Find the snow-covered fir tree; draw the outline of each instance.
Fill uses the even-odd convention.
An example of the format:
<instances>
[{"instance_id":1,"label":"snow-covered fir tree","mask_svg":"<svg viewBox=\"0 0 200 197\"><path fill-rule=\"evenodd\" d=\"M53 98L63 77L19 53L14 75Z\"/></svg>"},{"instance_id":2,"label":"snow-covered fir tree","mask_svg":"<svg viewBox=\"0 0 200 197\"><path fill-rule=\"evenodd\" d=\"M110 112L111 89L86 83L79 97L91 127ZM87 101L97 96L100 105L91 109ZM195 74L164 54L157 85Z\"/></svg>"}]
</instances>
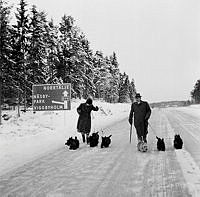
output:
<instances>
[{"instance_id":1,"label":"snow-covered fir tree","mask_svg":"<svg viewBox=\"0 0 200 197\"><path fill-rule=\"evenodd\" d=\"M104 57L102 52L100 51L96 51L96 53L94 57L94 73L95 77L94 81L97 92L96 96L105 100L108 98L108 92L110 89L110 83L112 76L109 70L109 64L107 63L110 63L107 58Z\"/></svg>"},{"instance_id":2,"label":"snow-covered fir tree","mask_svg":"<svg viewBox=\"0 0 200 197\"><path fill-rule=\"evenodd\" d=\"M58 41L58 28L54 23L53 19L51 19L47 24L45 27L46 31L44 39L45 39L46 47L47 64L46 68L47 74L46 83L50 84L53 83L61 83L62 81L62 79L57 77L57 71L56 66L58 63L57 51Z\"/></svg>"},{"instance_id":3,"label":"snow-covered fir tree","mask_svg":"<svg viewBox=\"0 0 200 197\"><path fill-rule=\"evenodd\" d=\"M129 93L131 102L134 102L135 98L136 91L134 79L132 79L129 86Z\"/></svg>"},{"instance_id":4,"label":"snow-covered fir tree","mask_svg":"<svg viewBox=\"0 0 200 197\"><path fill-rule=\"evenodd\" d=\"M86 98L89 96L94 96L94 95L96 91L94 83L94 73L93 58L92 49L91 51L89 42L83 33L79 37L81 45L80 48L78 55L80 60L81 67L84 68L83 71L83 82L84 82L81 96L84 98Z\"/></svg>"},{"instance_id":5,"label":"snow-covered fir tree","mask_svg":"<svg viewBox=\"0 0 200 197\"><path fill-rule=\"evenodd\" d=\"M29 20L27 8L27 4L25 0L20 0L19 6L17 9L17 13L15 14L16 18L16 24L12 26L12 33L11 37L12 49L12 60L14 63L13 67L14 73L13 77L12 75L13 80L15 83L13 84L15 89L18 93L18 100L24 103L26 109L27 91L27 63L28 45L29 39L28 41L29 25Z\"/></svg>"},{"instance_id":6,"label":"snow-covered fir tree","mask_svg":"<svg viewBox=\"0 0 200 197\"><path fill-rule=\"evenodd\" d=\"M39 12L34 4L31 9L30 21L29 30L29 45L27 57L27 64L26 73L28 82L27 83L27 93L30 99L30 97L33 83L34 84L44 84L47 77L46 68L47 68L46 51L45 35L46 31L45 26L46 28L46 16L44 12Z\"/></svg>"},{"instance_id":7,"label":"snow-covered fir tree","mask_svg":"<svg viewBox=\"0 0 200 197\"><path fill-rule=\"evenodd\" d=\"M112 76L110 83L110 102L118 102L119 98L119 87L120 75L119 64L117 60L117 57L115 52L113 52L113 53L110 57L111 64L109 65L111 65L110 70L110 72Z\"/></svg>"},{"instance_id":8,"label":"snow-covered fir tree","mask_svg":"<svg viewBox=\"0 0 200 197\"><path fill-rule=\"evenodd\" d=\"M124 72L122 75L120 72L120 77L119 92L119 102L121 103L130 102L130 95L129 88L130 84L128 75Z\"/></svg>"},{"instance_id":9,"label":"snow-covered fir tree","mask_svg":"<svg viewBox=\"0 0 200 197\"><path fill-rule=\"evenodd\" d=\"M63 79L63 82L72 84L72 96L74 97L81 96L81 93L84 86L85 72L85 65L83 65L83 61L82 59L84 51L82 47L82 45L80 37L81 33L78 27L77 28L74 24L75 21L73 17L64 15L61 22L59 27L59 31L60 35L59 34L58 53L57 75Z\"/></svg>"},{"instance_id":10,"label":"snow-covered fir tree","mask_svg":"<svg viewBox=\"0 0 200 197\"><path fill-rule=\"evenodd\" d=\"M0 95L4 95L0 98L5 101L6 101L5 98L9 98L14 96L13 85L13 80L12 75L13 77L12 65L13 63L10 55L12 51L10 40L10 9L11 9L8 5L6 1L0 0L0 87L1 85L0 90L3 93Z\"/></svg>"},{"instance_id":11,"label":"snow-covered fir tree","mask_svg":"<svg viewBox=\"0 0 200 197\"><path fill-rule=\"evenodd\" d=\"M191 91L191 96L195 103L200 103L200 79L196 81L198 82L195 83L194 89Z\"/></svg>"}]
</instances>

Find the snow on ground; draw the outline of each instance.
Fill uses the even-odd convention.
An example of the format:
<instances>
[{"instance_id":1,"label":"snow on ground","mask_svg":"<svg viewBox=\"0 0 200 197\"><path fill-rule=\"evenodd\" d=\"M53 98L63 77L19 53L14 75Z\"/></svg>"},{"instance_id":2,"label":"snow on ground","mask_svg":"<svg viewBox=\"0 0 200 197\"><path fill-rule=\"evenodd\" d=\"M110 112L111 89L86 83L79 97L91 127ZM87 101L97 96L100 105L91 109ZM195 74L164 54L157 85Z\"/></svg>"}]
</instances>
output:
<instances>
[{"instance_id":1,"label":"snow on ground","mask_svg":"<svg viewBox=\"0 0 200 197\"><path fill-rule=\"evenodd\" d=\"M56 149L63 146L67 138L71 136L78 136L79 140L81 140L80 134L76 132L76 127L78 116L76 109L81 102L86 102L83 100L74 100L72 103L72 109L68 111L50 111L36 112L35 115L32 111L28 111L25 113L21 113L19 118L16 111L3 111L2 115L6 113L10 115L11 117L8 121L2 120L3 125L0 125L0 159L1 163L0 168L0 175L15 168L22 165L27 162L31 161L48 152L51 152ZM109 104L104 102L98 101L94 101L94 105L99 107L99 112L92 112L92 132L104 130L108 125L118 121L128 116L130 108L130 104Z\"/></svg>"},{"instance_id":2,"label":"snow on ground","mask_svg":"<svg viewBox=\"0 0 200 197\"><path fill-rule=\"evenodd\" d=\"M16 111L9 111L7 112L3 111L3 113L9 113L12 117L7 121L3 121L3 125L0 126L0 159L1 163L0 168L0 175L20 166L41 156L42 155L62 147L68 137L77 135L81 141L80 134L76 132L76 127L78 116L76 109L82 101L77 100L72 102L72 110L68 111L40 112L36 112L34 115L32 111L24 112L18 119ZM108 130L106 127L123 119L128 117L130 109L130 104L110 104L99 101L94 101L94 105L100 106L98 112L92 112L92 132L95 131ZM180 164L182 171L190 192L194 196L200 196L200 171L199 167L195 162L190 154L184 149L175 151L177 159ZM194 105L186 107L180 107L169 109L170 110L177 110L199 118L200 120L200 105ZM169 138L173 139L174 131L168 121L167 125L167 129L169 132Z\"/></svg>"},{"instance_id":3,"label":"snow on ground","mask_svg":"<svg viewBox=\"0 0 200 197\"><path fill-rule=\"evenodd\" d=\"M188 114L195 116L200 117L200 104L193 104L195 105L191 105L186 107L181 107L175 108L179 111L182 111Z\"/></svg>"},{"instance_id":4,"label":"snow on ground","mask_svg":"<svg viewBox=\"0 0 200 197\"><path fill-rule=\"evenodd\" d=\"M187 183L190 194L194 197L199 197L200 195L200 170L199 168L192 157L188 152L183 149L184 150L175 150L178 161L180 164L182 169L183 175Z\"/></svg>"},{"instance_id":5,"label":"snow on ground","mask_svg":"<svg viewBox=\"0 0 200 197\"><path fill-rule=\"evenodd\" d=\"M183 147L183 149L179 150L175 150L176 156L179 163L181 167L183 174L184 177L187 183L190 194L194 197L199 197L200 195L200 169L199 167L190 153ZM193 105L186 107L182 107L172 108L171 110L179 111L190 115L193 117L198 118L198 122L200 122L200 105ZM176 133L172 127L170 125L168 121L167 127L168 127L169 136L172 140L175 133ZM194 139L198 141L198 143L199 143L197 135L196 135L191 132L190 131L190 135L195 138Z\"/></svg>"}]
</instances>

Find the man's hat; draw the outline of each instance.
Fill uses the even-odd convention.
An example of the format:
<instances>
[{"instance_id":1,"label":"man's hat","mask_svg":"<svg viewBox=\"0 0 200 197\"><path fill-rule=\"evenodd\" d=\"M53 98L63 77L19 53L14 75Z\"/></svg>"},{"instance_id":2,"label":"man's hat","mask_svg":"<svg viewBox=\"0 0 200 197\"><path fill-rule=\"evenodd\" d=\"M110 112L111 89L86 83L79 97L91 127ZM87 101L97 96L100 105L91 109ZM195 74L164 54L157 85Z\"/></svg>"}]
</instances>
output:
<instances>
[{"instance_id":1,"label":"man's hat","mask_svg":"<svg viewBox=\"0 0 200 197\"><path fill-rule=\"evenodd\" d=\"M135 99L136 98L141 98L141 97L140 93L136 93Z\"/></svg>"}]
</instances>

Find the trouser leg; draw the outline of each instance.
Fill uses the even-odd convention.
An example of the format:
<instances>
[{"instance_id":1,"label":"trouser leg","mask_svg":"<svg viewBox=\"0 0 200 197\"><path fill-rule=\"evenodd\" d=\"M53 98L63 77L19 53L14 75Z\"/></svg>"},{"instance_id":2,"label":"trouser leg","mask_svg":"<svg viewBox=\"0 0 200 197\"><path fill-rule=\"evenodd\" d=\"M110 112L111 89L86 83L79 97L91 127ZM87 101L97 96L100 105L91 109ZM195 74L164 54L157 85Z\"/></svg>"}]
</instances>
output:
<instances>
[{"instance_id":1,"label":"trouser leg","mask_svg":"<svg viewBox=\"0 0 200 197\"><path fill-rule=\"evenodd\" d=\"M138 141L139 142L143 140L146 140L145 130L144 132L145 128L143 122L140 123L135 125L137 135Z\"/></svg>"},{"instance_id":2,"label":"trouser leg","mask_svg":"<svg viewBox=\"0 0 200 197\"><path fill-rule=\"evenodd\" d=\"M85 142L85 133L82 132L81 135L82 133L82 138L84 144Z\"/></svg>"},{"instance_id":3,"label":"trouser leg","mask_svg":"<svg viewBox=\"0 0 200 197\"><path fill-rule=\"evenodd\" d=\"M147 138L147 134L144 134L143 139L144 142L147 143L147 139L145 138Z\"/></svg>"},{"instance_id":4,"label":"trouser leg","mask_svg":"<svg viewBox=\"0 0 200 197\"><path fill-rule=\"evenodd\" d=\"M89 143L89 133L86 133L86 141L88 145Z\"/></svg>"}]
</instances>

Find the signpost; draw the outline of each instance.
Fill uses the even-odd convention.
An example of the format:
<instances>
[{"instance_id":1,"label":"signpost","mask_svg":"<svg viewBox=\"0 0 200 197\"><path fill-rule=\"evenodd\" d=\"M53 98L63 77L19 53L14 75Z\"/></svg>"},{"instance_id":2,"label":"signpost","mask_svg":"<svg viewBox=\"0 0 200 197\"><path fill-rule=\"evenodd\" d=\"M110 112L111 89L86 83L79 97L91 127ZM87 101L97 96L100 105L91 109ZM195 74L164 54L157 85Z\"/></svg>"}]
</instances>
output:
<instances>
[{"instance_id":1,"label":"signpost","mask_svg":"<svg viewBox=\"0 0 200 197\"><path fill-rule=\"evenodd\" d=\"M70 83L67 83L63 84L45 84L33 85L32 97L33 111L44 111L63 110L71 110L71 85Z\"/></svg>"}]
</instances>

